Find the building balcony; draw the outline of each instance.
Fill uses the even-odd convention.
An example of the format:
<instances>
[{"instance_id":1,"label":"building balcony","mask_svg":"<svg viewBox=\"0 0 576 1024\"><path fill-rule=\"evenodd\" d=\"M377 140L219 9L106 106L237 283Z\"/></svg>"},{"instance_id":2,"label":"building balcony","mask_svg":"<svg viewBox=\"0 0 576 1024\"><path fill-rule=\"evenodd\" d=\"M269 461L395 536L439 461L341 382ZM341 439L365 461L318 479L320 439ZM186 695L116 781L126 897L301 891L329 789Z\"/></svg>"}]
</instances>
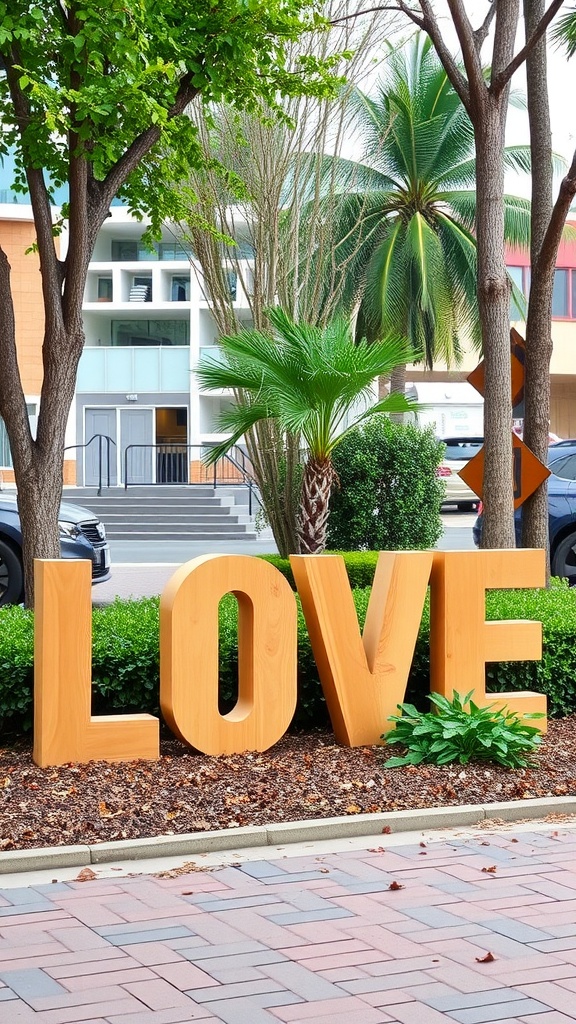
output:
<instances>
[{"instance_id":1,"label":"building balcony","mask_svg":"<svg viewBox=\"0 0 576 1024\"><path fill-rule=\"evenodd\" d=\"M92 347L86 346L83 352L78 369L77 393L113 393L190 392L190 350L188 346L168 347Z\"/></svg>"}]
</instances>

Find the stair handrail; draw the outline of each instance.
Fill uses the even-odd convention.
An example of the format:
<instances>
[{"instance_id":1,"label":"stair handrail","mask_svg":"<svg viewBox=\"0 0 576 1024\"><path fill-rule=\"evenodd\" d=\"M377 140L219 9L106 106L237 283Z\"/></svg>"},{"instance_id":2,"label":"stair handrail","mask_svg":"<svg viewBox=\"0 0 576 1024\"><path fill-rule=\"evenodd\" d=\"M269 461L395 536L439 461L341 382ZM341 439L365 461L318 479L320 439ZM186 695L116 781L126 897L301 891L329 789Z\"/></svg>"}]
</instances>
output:
<instances>
[{"instance_id":1,"label":"stair handrail","mask_svg":"<svg viewBox=\"0 0 576 1024\"><path fill-rule=\"evenodd\" d=\"M99 472L98 473L99 482L97 491L97 495L101 497L102 489L102 463L103 441L106 440L107 452L107 488L110 489L110 443L116 447L116 442L111 436L100 433L95 433L85 444L69 445L64 448L64 452L68 450L77 449L87 449L94 440L98 439L99 444L98 459Z\"/></svg>"},{"instance_id":2,"label":"stair handrail","mask_svg":"<svg viewBox=\"0 0 576 1024\"><path fill-rule=\"evenodd\" d=\"M248 488L249 508L249 515L252 516L252 500L253 494L263 511L263 505L259 495L254 488L255 482L252 476L243 467L231 453L232 449L228 452L223 454L214 465L216 467L217 463L224 459L231 463L242 475L243 484ZM215 474L215 481L214 485L216 489L216 471Z\"/></svg>"}]
</instances>

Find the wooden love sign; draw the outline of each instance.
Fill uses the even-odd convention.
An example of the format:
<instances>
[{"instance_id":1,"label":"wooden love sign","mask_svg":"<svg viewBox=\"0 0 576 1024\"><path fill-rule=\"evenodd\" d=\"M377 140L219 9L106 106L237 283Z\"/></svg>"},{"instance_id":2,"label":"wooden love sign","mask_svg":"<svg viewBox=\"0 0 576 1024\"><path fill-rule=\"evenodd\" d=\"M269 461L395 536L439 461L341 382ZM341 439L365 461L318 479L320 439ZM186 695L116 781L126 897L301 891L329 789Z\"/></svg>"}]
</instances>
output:
<instances>
[{"instance_id":1,"label":"wooden love sign","mask_svg":"<svg viewBox=\"0 0 576 1024\"><path fill-rule=\"evenodd\" d=\"M380 552L363 633L359 625L343 558L336 555L292 556L291 562L336 739L348 746L377 744L404 696L428 584L431 588L431 690L448 696L473 690L476 703L506 705L520 713L546 712L546 696L529 692L485 694L485 664L491 661L540 659L542 650L542 623L529 621L485 622L486 589L545 586L545 552L537 550L476 551ZM163 592L160 607L160 701L163 715L171 729L194 749L213 755L267 749L281 738L290 725L297 699L297 614L295 596L283 575L266 561L246 555L208 555L191 560L176 571ZM34 760L40 766L99 760L116 761L159 758L159 719L148 715L91 716L91 567L88 561L40 560L36 562ZM218 605L226 593L235 594L239 607L239 674L237 703L231 712L221 716L218 707Z\"/></svg>"}]
</instances>

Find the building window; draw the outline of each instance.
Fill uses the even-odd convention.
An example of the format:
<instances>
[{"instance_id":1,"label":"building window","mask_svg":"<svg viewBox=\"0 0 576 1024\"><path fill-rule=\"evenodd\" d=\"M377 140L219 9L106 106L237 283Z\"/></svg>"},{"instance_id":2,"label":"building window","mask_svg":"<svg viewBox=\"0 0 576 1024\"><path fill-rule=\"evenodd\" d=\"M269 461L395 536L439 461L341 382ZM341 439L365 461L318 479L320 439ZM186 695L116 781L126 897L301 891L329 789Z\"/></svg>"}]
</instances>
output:
<instances>
[{"instance_id":1,"label":"building window","mask_svg":"<svg viewBox=\"0 0 576 1024\"><path fill-rule=\"evenodd\" d=\"M568 294L568 269L556 269L554 276L552 304L552 317L565 318L569 317Z\"/></svg>"},{"instance_id":2,"label":"building window","mask_svg":"<svg viewBox=\"0 0 576 1024\"><path fill-rule=\"evenodd\" d=\"M182 301L189 301L190 295L190 280L189 276L172 276L171 293L171 301L179 302Z\"/></svg>"},{"instance_id":3,"label":"building window","mask_svg":"<svg viewBox=\"0 0 576 1024\"><path fill-rule=\"evenodd\" d=\"M113 297L112 282L112 278L106 277L98 277L97 294L98 301L104 301L111 302Z\"/></svg>"},{"instance_id":4,"label":"building window","mask_svg":"<svg viewBox=\"0 0 576 1024\"><path fill-rule=\"evenodd\" d=\"M113 261L120 262L151 261L176 261L189 260L192 256L192 249L185 243L176 241L172 242L148 243L141 240L112 240L111 247L111 256Z\"/></svg>"},{"instance_id":5,"label":"building window","mask_svg":"<svg viewBox=\"0 0 576 1024\"><path fill-rule=\"evenodd\" d=\"M142 346L189 346L189 324L187 320L111 320L111 345L135 347Z\"/></svg>"},{"instance_id":6,"label":"building window","mask_svg":"<svg viewBox=\"0 0 576 1024\"><path fill-rule=\"evenodd\" d=\"M522 302L521 296L526 296L524 274L524 268L519 266L508 266L507 271L513 286L512 293L510 299L510 320L515 321L525 319L526 313L525 302Z\"/></svg>"},{"instance_id":7,"label":"building window","mask_svg":"<svg viewBox=\"0 0 576 1024\"><path fill-rule=\"evenodd\" d=\"M552 317L559 319L576 319L576 268L560 268L555 270L553 284L552 307ZM531 267L507 266L507 272L513 284L524 296L526 301L529 295L531 278ZM523 309L520 305L518 293L511 295L510 308L510 320L525 320L527 311L527 301Z\"/></svg>"},{"instance_id":8,"label":"building window","mask_svg":"<svg viewBox=\"0 0 576 1024\"><path fill-rule=\"evenodd\" d=\"M13 466L12 458L8 436L5 425L3 420L0 419L0 467L5 468L12 468Z\"/></svg>"}]
</instances>

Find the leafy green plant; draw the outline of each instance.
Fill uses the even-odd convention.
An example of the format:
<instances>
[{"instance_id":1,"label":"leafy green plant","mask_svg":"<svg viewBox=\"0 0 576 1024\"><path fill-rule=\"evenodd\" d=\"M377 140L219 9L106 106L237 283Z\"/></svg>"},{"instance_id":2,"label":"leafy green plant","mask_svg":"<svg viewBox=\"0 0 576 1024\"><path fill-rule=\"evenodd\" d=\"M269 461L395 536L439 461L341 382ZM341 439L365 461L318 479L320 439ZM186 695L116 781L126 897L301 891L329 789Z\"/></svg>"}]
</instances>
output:
<instances>
[{"instance_id":1,"label":"leafy green plant","mask_svg":"<svg viewBox=\"0 0 576 1024\"><path fill-rule=\"evenodd\" d=\"M420 714L412 704L397 705L402 715L389 717L397 727L383 736L388 744L404 744L408 752L402 757L396 756L389 759L384 766L389 767L418 764L423 762L441 765L455 762L466 764L472 761L490 761L509 768L526 767L530 755L541 741L541 734L537 727L524 724L524 720L544 717L539 714L527 714L521 717L508 709L497 709L495 703L481 708L471 700L473 690L462 699L456 691L451 701L439 694L430 694L430 699L438 710Z\"/></svg>"},{"instance_id":2,"label":"leafy green plant","mask_svg":"<svg viewBox=\"0 0 576 1024\"><path fill-rule=\"evenodd\" d=\"M436 470L442 459L444 448L436 439L431 428L421 429L414 425L393 423L385 416L374 416L369 422L349 433L334 453L333 464L339 481L332 491L328 538L328 547L351 550L410 550L434 547L442 531L440 511L444 493L444 482L436 476Z\"/></svg>"}]
</instances>

